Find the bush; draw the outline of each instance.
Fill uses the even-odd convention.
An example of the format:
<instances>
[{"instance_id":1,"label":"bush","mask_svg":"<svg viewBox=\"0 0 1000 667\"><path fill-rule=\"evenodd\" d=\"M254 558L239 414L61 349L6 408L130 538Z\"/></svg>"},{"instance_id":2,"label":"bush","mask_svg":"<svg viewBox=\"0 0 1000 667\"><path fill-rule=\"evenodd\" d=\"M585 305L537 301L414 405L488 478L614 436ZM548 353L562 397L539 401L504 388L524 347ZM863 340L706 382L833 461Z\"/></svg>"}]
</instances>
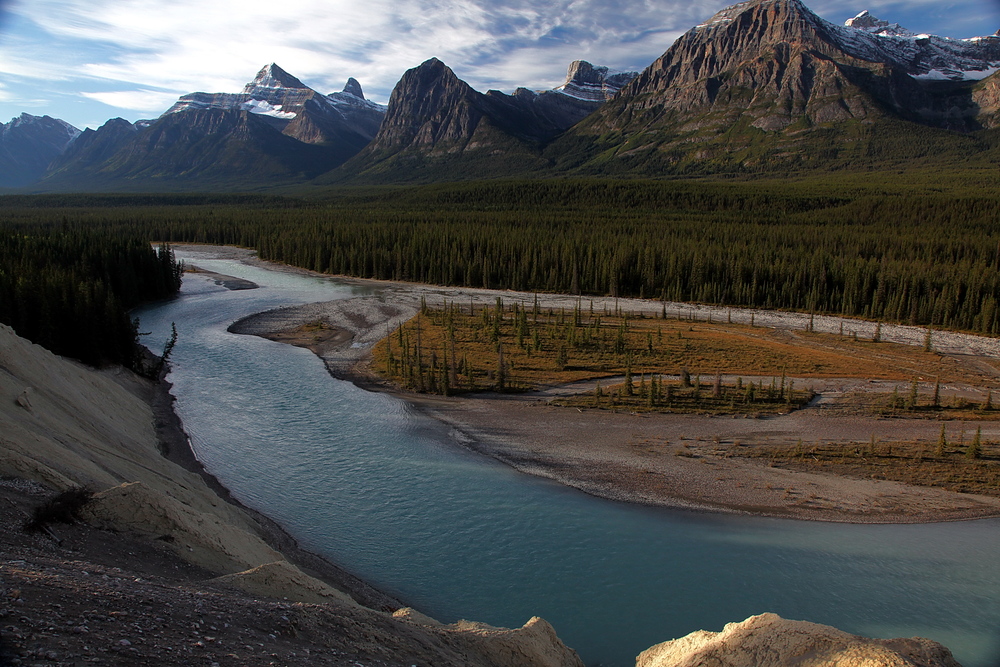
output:
<instances>
[{"instance_id":1,"label":"bush","mask_svg":"<svg viewBox=\"0 0 1000 667\"><path fill-rule=\"evenodd\" d=\"M33 509L31 516L25 523L24 528L26 532L39 532L52 523L73 524L80 518L80 511L92 498L93 492L83 487L77 487L59 493Z\"/></svg>"}]
</instances>

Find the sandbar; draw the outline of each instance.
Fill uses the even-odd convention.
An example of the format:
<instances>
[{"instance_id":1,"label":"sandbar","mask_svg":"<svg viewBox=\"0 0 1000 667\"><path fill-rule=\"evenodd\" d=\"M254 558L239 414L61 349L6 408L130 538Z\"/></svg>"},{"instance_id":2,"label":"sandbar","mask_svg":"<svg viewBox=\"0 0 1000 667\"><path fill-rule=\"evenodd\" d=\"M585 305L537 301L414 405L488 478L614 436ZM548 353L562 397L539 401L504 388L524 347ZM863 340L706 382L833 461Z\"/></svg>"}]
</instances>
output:
<instances>
[{"instance_id":1,"label":"sandbar","mask_svg":"<svg viewBox=\"0 0 1000 667\"><path fill-rule=\"evenodd\" d=\"M935 441L940 425L935 421L844 414L825 408L822 401L792 413L761 418L683 414L642 414L608 410L555 407L548 403L559 387L515 395L484 393L453 398L401 392L379 379L369 368L371 346L419 311L421 299L433 306L449 303L491 305L498 298L530 304L537 297L543 308L571 308L582 300L577 296L458 288L344 278L348 282L376 287L376 295L278 309L246 317L230 326L230 332L256 335L312 349L324 362L331 375L370 390L390 392L453 428L458 444L501 461L525 473L542 476L606 499L654 506L810 520L861 523L919 523L1000 516L1000 498L881 480L788 469L772 461L741 456L753 444L795 443L799 439L829 442L864 442L871 438ZM722 318L781 328L804 330L810 318L804 314L585 296L583 302L654 314L671 309L697 319ZM956 332L934 332L938 351L987 361L1000 359L1000 340ZM813 330L834 332L841 328L871 336L875 323L838 317L814 316ZM899 325L881 325L882 339L914 345L922 344L926 329ZM239 260L274 270L319 275L302 269L263 262L245 250ZM983 421L983 438L1000 440L1000 423ZM859 380L826 380L832 391Z\"/></svg>"}]
</instances>

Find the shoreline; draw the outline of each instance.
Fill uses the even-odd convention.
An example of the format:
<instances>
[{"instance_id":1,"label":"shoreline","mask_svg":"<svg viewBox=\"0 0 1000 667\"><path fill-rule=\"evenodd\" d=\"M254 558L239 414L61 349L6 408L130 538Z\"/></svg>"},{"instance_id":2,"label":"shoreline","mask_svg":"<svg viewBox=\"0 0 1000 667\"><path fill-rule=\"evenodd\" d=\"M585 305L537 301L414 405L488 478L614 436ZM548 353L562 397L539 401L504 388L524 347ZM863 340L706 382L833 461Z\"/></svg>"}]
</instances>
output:
<instances>
[{"instance_id":1,"label":"shoreline","mask_svg":"<svg viewBox=\"0 0 1000 667\"><path fill-rule=\"evenodd\" d=\"M269 546L285 556L288 561L306 573L348 594L359 604L370 609L391 613L408 606L383 592L323 557L305 549L278 523L263 513L247 506L240 501L213 475L207 471L195 455L181 421L173 407L175 399L170 393L171 383L162 378L154 385L151 403L156 421L156 432L160 442L162 455L168 460L191 472L199 475L219 498L245 512L260 527L260 536Z\"/></svg>"},{"instance_id":2,"label":"shoreline","mask_svg":"<svg viewBox=\"0 0 1000 667\"><path fill-rule=\"evenodd\" d=\"M209 488L223 501L245 512L259 529L259 536L272 548L304 572L351 596L359 604L373 610L392 613L408 606L322 556L305 549L278 523L262 512L249 507L233 496L230 490L205 468L194 452L182 422L174 407L176 399L170 392L173 385L166 379L169 369L169 363L141 396L152 409L159 452L167 460L201 477ZM255 289L244 285L249 282L210 272L200 271L230 290Z\"/></svg>"},{"instance_id":3,"label":"shoreline","mask_svg":"<svg viewBox=\"0 0 1000 667\"><path fill-rule=\"evenodd\" d=\"M745 442L795 439L795 435L833 429L846 441L867 441L874 429L893 437L905 432L917 439L930 439L937 434L937 422L832 417L810 408L777 418L752 419L690 415L638 415L547 406L537 391L517 396L480 394L460 398L413 394L396 389L365 370L371 345L418 311L420 300L462 299L491 303L499 292L380 282L380 297L363 297L275 309L243 318L228 327L231 333L256 335L309 349L322 359L329 374L367 390L389 393L463 435L456 443L528 474L543 477L601 498L634 504L692 511L852 523L924 523L1000 517L1000 499L896 482L793 470L717 452L720 441L738 447ZM265 262L241 250L226 247L228 258L265 268L315 277L323 274ZM319 342L293 330L318 321L325 322L327 335ZM963 350L982 342L992 349L992 339L963 344ZM376 282L347 278L348 283L372 285ZM555 300L577 299L555 294Z\"/></svg>"}]
</instances>

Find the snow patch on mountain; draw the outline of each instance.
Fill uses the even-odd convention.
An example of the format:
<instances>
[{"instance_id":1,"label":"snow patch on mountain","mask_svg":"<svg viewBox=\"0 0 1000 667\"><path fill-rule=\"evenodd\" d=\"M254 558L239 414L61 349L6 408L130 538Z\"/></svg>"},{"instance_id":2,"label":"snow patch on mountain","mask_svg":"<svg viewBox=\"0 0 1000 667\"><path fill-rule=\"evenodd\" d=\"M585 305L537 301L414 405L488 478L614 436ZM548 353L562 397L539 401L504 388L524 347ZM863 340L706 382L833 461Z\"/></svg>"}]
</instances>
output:
<instances>
[{"instance_id":1,"label":"snow patch on mountain","mask_svg":"<svg viewBox=\"0 0 1000 667\"><path fill-rule=\"evenodd\" d=\"M282 111L282 105L273 105L265 100L251 99L240 104L240 109L256 114L268 116L281 119L289 120L295 118L297 114L293 112L288 112Z\"/></svg>"},{"instance_id":2,"label":"snow patch on mountain","mask_svg":"<svg viewBox=\"0 0 1000 667\"><path fill-rule=\"evenodd\" d=\"M913 38L920 37L896 23L891 24L887 21L881 20L871 15L868 10L864 10L854 17L845 21L845 26L868 32L875 35Z\"/></svg>"},{"instance_id":3,"label":"snow patch on mountain","mask_svg":"<svg viewBox=\"0 0 1000 667\"><path fill-rule=\"evenodd\" d=\"M1000 68L1000 37L988 36L960 39L913 33L898 24L878 19L865 10L852 19L848 19L843 27L824 22L841 44L845 51L867 60L889 62L903 67L913 77L926 80L980 80Z\"/></svg>"},{"instance_id":4,"label":"snow patch on mountain","mask_svg":"<svg viewBox=\"0 0 1000 667\"><path fill-rule=\"evenodd\" d=\"M933 69L921 74L912 75L915 79L928 80L981 80L999 71L1000 71L1000 65L995 65L982 70L969 70L957 72L954 70L945 70Z\"/></svg>"}]
</instances>

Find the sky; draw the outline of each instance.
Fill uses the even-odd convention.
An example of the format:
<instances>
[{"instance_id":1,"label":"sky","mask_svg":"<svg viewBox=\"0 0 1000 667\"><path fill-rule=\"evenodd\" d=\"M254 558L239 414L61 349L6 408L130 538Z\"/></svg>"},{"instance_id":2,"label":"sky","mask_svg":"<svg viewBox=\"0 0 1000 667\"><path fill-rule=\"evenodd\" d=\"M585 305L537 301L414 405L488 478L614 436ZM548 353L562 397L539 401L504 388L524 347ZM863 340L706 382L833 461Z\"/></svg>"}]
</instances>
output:
<instances>
[{"instance_id":1,"label":"sky","mask_svg":"<svg viewBox=\"0 0 1000 667\"><path fill-rule=\"evenodd\" d=\"M365 0L50 0L0 0L0 122L25 113L61 118L80 128L96 128L114 116L132 121L160 116L181 94L192 92L239 92L261 67L273 62L323 94L341 90L349 76L359 80L369 99L384 103L404 71L436 56L477 90L548 89L563 83L569 62L580 59L619 70L641 70L662 54L677 37L731 2L716 0ZM960 38L992 34L1000 28L1000 0L804 0L822 18L839 24L863 10L917 32Z\"/></svg>"}]
</instances>

